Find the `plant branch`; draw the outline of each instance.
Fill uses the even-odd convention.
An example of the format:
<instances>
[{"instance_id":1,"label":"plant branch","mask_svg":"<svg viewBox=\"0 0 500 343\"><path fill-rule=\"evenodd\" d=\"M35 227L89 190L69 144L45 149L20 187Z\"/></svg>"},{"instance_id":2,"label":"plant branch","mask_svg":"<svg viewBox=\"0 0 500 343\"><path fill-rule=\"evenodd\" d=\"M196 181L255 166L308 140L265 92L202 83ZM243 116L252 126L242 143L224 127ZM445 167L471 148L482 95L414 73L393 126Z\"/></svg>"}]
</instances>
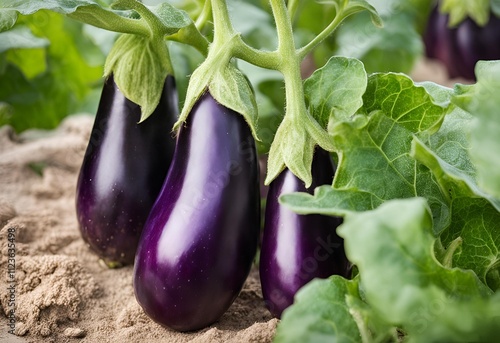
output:
<instances>
[{"instance_id":1,"label":"plant branch","mask_svg":"<svg viewBox=\"0 0 500 343\"><path fill-rule=\"evenodd\" d=\"M227 41L231 40L236 33L231 23L227 7L226 0L211 0L212 4L212 9L214 25L214 44L224 45Z\"/></svg>"},{"instance_id":2,"label":"plant branch","mask_svg":"<svg viewBox=\"0 0 500 343\"><path fill-rule=\"evenodd\" d=\"M277 30L278 38L278 51L282 57L290 58L290 60L296 56L294 39L293 34L292 26L290 17L285 4L283 0L270 0L271 6L275 20Z\"/></svg>"},{"instance_id":3,"label":"plant branch","mask_svg":"<svg viewBox=\"0 0 500 343\"><path fill-rule=\"evenodd\" d=\"M279 54L275 51L264 51L256 49L250 46L243 41L239 35L238 36L239 40L235 41L234 52L234 57L241 59L259 67L272 70L279 70L280 66L279 60L280 60Z\"/></svg>"},{"instance_id":4,"label":"plant branch","mask_svg":"<svg viewBox=\"0 0 500 343\"><path fill-rule=\"evenodd\" d=\"M210 19L212 11L212 2L209 0L204 2L204 6L200 14L196 20L195 25L198 30L201 30L206 23Z\"/></svg>"},{"instance_id":5,"label":"plant branch","mask_svg":"<svg viewBox=\"0 0 500 343\"><path fill-rule=\"evenodd\" d=\"M200 32L197 28L194 23L193 23L188 26L183 28L176 33L168 37L169 40L171 40L190 45L197 49L203 56L207 56L208 52L209 42Z\"/></svg>"},{"instance_id":6,"label":"plant branch","mask_svg":"<svg viewBox=\"0 0 500 343\"><path fill-rule=\"evenodd\" d=\"M295 17L299 3L299 0L289 0L287 6L290 18L291 18L292 22Z\"/></svg>"},{"instance_id":7,"label":"plant branch","mask_svg":"<svg viewBox=\"0 0 500 343\"><path fill-rule=\"evenodd\" d=\"M298 54L301 60L302 60L313 50L322 42L329 36L331 35L344 19L354 14L365 10L365 7L355 6L344 8L339 8L335 2L336 12L335 17L331 23L319 34L305 46L298 50Z\"/></svg>"},{"instance_id":8,"label":"plant branch","mask_svg":"<svg viewBox=\"0 0 500 343\"><path fill-rule=\"evenodd\" d=\"M287 10L284 0L270 0L273 14L275 19L278 37L278 46L277 53L279 57L279 62L278 69L283 75L285 83L286 115L293 119L305 114L307 111L304 99L304 92L300 69L301 60L299 58L296 51L292 27L291 19Z\"/></svg>"},{"instance_id":9,"label":"plant branch","mask_svg":"<svg viewBox=\"0 0 500 343\"><path fill-rule=\"evenodd\" d=\"M279 66L279 57L277 52L268 52L259 50L252 47L245 43L241 37L240 33L236 32L231 23L227 7L226 0L212 0L212 5L214 25L214 36L213 49L218 51L222 49L230 50L230 56L238 58L260 67L264 68L277 70Z\"/></svg>"}]
</instances>

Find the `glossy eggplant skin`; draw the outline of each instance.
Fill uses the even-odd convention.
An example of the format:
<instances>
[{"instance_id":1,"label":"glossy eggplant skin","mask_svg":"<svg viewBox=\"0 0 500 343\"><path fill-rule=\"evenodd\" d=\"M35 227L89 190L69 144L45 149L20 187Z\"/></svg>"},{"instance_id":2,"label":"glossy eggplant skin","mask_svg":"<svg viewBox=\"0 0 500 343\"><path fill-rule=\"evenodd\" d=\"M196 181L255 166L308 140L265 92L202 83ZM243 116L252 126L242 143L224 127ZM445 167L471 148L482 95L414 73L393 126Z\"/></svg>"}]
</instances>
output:
<instances>
[{"instance_id":1,"label":"glossy eggplant skin","mask_svg":"<svg viewBox=\"0 0 500 343\"><path fill-rule=\"evenodd\" d=\"M495 60L500 59L500 19L491 12L489 22L483 27L478 26L472 19L467 18L456 27L452 28L448 28L448 15L439 12L436 6L431 13L428 20L426 31L424 35L424 41L426 49L426 55L430 58L440 60L445 66L450 77L454 78L459 77L474 81L475 77L474 71L475 65L479 60Z\"/></svg>"},{"instance_id":2,"label":"glossy eggplant skin","mask_svg":"<svg viewBox=\"0 0 500 343\"><path fill-rule=\"evenodd\" d=\"M141 113L140 107L126 98L117 87L111 75L105 82L90 139L79 174L76 192L76 209L80 232L84 240L97 255L110 267L117 267L133 263L137 246L144 224L165 179L175 148L175 139L171 133L171 129L178 116L178 104L175 80L172 76L167 76L159 105L152 115L139 125Z\"/></svg>"},{"instance_id":3,"label":"glossy eggplant skin","mask_svg":"<svg viewBox=\"0 0 500 343\"><path fill-rule=\"evenodd\" d=\"M334 176L334 167L328 153L321 149L316 149L312 164L312 185L306 189L305 184L286 168L270 185L266 206L265 220L260 257L260 276L263 295L266 305L273 316L280 318L283 311L293 303L294 296L299 289L314 278L326 278L335 274L347 277L349 270L349 262L344 253L342 240L336 233L336 229L342 222L342 218L319 215L300 215L278 203L278 198L284 194L295 192L305 192L313 194L315 187L326 184L331 184Z\"/></svg>"},{"instance_id":4,"label":"glossy eggplant skin","mask_svg":"<svg viewBox=\"0 0 500 343\"><path fill-rule=\"evenodd\" d=\"M203 328L217 321L229 307L238 295L248 275L256 252L259 235L260 210L259 171L254 139L243 117L219 104L206 92L196 103L186 121L179 131L173 162L160 194L151 212L144 229L136 255L133 278L136 298L146 313L155 321L162 325L178 331L190 331Z\"/></svg>"}]
</instances>

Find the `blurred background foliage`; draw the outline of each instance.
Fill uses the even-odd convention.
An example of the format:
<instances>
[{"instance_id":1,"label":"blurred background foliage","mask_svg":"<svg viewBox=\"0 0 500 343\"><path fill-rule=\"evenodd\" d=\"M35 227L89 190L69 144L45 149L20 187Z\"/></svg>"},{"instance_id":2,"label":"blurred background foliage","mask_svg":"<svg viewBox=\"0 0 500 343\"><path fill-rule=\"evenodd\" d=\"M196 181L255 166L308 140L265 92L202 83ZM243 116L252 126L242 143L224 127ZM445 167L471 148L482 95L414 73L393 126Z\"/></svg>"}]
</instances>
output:
<instances>
[{"instance_id":1,"label":"blurred background foliage","mask_svg":"<svg viewBox=\"0 0 500 343\"><path fill-rule=\"evenodd\" d=\"M50 129L56 127L65 116L75 113L96 113L102 85L103 64L117 34L82 24L57 13L46 11L40 11L28 16L19 15L13 29L5 30L0 26L0 62L0 125L9 124L18 132L31 128ZM409 73L418 59L423 55L422 33L432 4L432 0L368 0L379 12L384 20L384 28L377 29L365 14L357 15L345 21L340 27L307 61L309 71L322 66L332 55L342 55L358 58L363 62L368 72L389 71ZM261 69L239 60L237 65L247 74L255 89L260 113L259 128L262 139L258 150L265 153L272 139L276 128L281 120L284 98L284 92L281 75L276 72ZM267 0L229 0L230 12L234 25L248 43L257 48L271 50L276 47L277 41L274 24ZM302 46L320 32L335 16L335 7L327 1L301 0L294 21L297 46ZM169 43L182 105L189 75L202 60L202 56L193 48L177 43ZM165 1L184 9L192 16L197 16L203 7L204 0L150 0L142 2L148 5L154 5ZM209 36L212 28L209 23L203 32ZM98 0L105 7L112 0ZM0 16L8 14L0 11Z\"/></svg>"}]
</instances>

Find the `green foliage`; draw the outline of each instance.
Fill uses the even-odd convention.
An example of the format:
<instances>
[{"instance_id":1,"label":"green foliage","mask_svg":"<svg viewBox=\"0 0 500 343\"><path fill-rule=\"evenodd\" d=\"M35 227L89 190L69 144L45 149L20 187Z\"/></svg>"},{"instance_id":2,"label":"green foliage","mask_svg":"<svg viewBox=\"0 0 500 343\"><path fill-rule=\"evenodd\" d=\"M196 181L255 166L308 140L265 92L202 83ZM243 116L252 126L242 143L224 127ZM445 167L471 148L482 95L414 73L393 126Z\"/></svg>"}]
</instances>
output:
<instances>
[{"instance_id":1,"label":"green foliage","mask_svg":"<svg viewBox=\"0 0 500 343\"><path fill-rule=\"evenodd\" d=\"M449 14L449 26L456 26L466 18L469 17L473 19L477 24L481 26L485 25L488 21L490 13L490 0L478 0L474 1L462 0L443 0L440 5L440 10L444 12Z\"/></svg>"},{"instance_id":2,"label":"green foliage","mask_svg":"<svg viewBox=\"0 0 500 343\"><path fill-rule=\"evenodd\" d=\"M369 1L376 9L382 18L384 27L374 30L370 22L367 13L363 13L347 20L345 24L340 27L336 35L336 42L334 53L339 55L353 57L359 59L363 62L368 73L379 72L401 72L410 73L415 63L423 54L423 46L421 37L432 2L431 0L402 0L380 1Z\"/></svg>"},{"instance_id":3,"label":"green foliage","mask_svg":"<svg viewBox=\"0 0 500 343\"><path fill-rule=\"evenodd\" d=\"M70 113L79 111L92 89L101 83L102 65L91 65L85 57L91 55L102 64L105 56L84 34L82 25L51 12L41 11L32 15L19 17L14 30L0 33L0 45L3 51L0 55L3 66L0 70L0 104L0 124L11 124L18 132L32 127L45 128L55 128L62 118ZM97 104L94 100L92 107Z\"/></svg>"},{"instance_id":4,"label":"green foliage","mask_svg":"<svg viewBox=\"0 0 500 343\"><path fill-rule=\"evenodd\" d=\"M493 341L499 333L500 241L500 227L499 198L495 192L498 179L494 159L498 135L494 133L497 83L500 73L497 62L480 62L477 69L478 83L471 86L457 85L454 90L428 83L416 85L405 76L397 74L375 74L369 77L367 90L363 97L363 106L353 118L338 117L332 131L339 156L339 166L333 185L317 188L314 196L299 193L282 196L281 201L300 213L318 213L344 216L344 223L338 232L345 240L346 254L358 269L365 310L383 326L369 330L375 337L387 335L387 327L402 330L409 342L434 342ZM284 316L280 331L286 331L294 322ZM301 335L314 338L316 331L305 328ZM377 340L370 336L356 341L369 342ZM312 292L312 283L301 292ZM336 107L329 105L322 110L327 112ZM345 332L352 332L350 326L346 326ZM480 179L481 171L487 179Z\"/></svg>"},{"instance_id":5,"label":"green foliage","mask_svg":"<svg viewBox=\"0 0 500 343\"><path fill-rule=\"evenodd\" d=\"M185 120L199 96L208 89L217 101L243 115L256 136L262 139L258 150L269 153L267 184L287 167L307 184L311 184L311 161L316 145L336 154L338 168L332 185L319 186L313 195L301 193L283 195L279 200L299 213L332 215L345 217L338 233L344 238L346 253L359 272L354 281L335 276L325 280L314 280L297 294L295 304L285 311L275 338L276 342L434 342L493 341L500 333L500 159L499 118L500 62L478 62L476 85L456 85L454 90L428 82L417 84L401 72L409 72L422 51L421 35L432 0L372 0L288 1L254 1L210 2L195 0L158 1L154 7L131 0L106 1L78 0L4 0L0 5L0 125L8 123L20 131L32 127L52 128L66 115L82 108L95 108L102 79L104 58L107 53L106 75L114 74L116 82L128 98L142 106L143 119L155 109L166 73L175 73L183 109L177 125ZM443 0L442 5L455 23L470 15L480 24L486 22L489 9L499 12L498 1ZM112 49L96 43L82 25L69 18L122 34ZM323 66L303 81L300 66L306 56ZM372 25L384 22L382 30Z\"/></svg>"}]
</instances>

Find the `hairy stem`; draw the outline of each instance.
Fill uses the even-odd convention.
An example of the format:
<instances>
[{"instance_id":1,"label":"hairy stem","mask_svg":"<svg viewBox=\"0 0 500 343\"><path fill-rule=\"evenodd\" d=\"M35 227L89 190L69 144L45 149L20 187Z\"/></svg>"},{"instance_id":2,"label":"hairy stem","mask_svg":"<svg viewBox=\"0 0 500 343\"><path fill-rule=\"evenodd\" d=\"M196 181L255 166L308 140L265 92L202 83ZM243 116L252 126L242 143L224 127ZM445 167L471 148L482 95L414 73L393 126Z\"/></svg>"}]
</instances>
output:
<instances>
[{"instance_id":1,"label":"hairy stem","mask_svg":"<svg viewBox=\"0 0 500 343\"><path fill-rule=\"evenodd\" d=\"M291 19L285 4L284 0L270 0L271 5L276 24L278 39L278 48L277 52L280 58L279 63L279 70L283 75L285 83L286 105L286 114L296 118L306 112L306 106L304 100L304 91L300 71L300 67L301 61L296 51L292 27Z\"/></svg>"},{"instance_id":2,"label":"hairy stem","mask_svg":"<svg viewBox=\"0 0 500 343\"><path fill-rule=\"evenodd\" d=\"M214 25L214 45L223 45L233 37L236 33L231 23L228 11L227 6L226 0L212 0L212 9Z\"/></svg>"},{"instance_id":3,"label":"hairy stem","mask_svg":"<svg viewBox=\"0 0 500 343\"><path fill-rule=\"evenodd\" d=\"M210 18L211 17L212 9L212 2L210 1L205 1L204 6L200 14L196 20L195 25L198 30L201 30L205 25Z\"/></svg>"},{"instance_id":4,"label":"hairy stem","mask_svg":"<svg viewBox=\"0 0 500 343\"><path fill-rule=\"evenodd\" d=\"M299 0L289 0L287 6L290 18L291 18L292 22L295 17L299 3Z\"/></svg>"}]
</instances>

